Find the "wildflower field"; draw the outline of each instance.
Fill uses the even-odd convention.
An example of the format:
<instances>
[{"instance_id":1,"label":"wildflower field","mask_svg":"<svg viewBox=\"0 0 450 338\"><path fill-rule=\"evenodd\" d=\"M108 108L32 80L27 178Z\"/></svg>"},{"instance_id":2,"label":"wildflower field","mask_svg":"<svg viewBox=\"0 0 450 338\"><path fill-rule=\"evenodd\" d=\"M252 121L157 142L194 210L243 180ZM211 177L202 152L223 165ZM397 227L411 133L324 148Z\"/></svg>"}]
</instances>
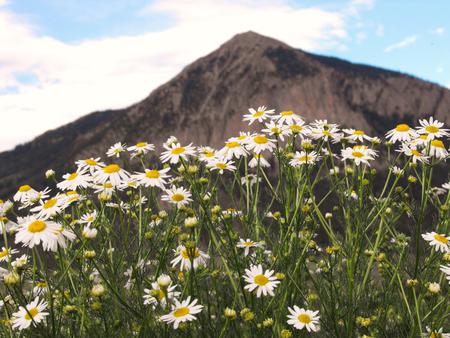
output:
<instances>
[{"instance_id":1,"label":"wildflower field","mask_svg":"<svg viewBox=\"0 0 450 338\"><path fill-rule=\"evenodd\" d=\"M254 129L227 140L221 149L182 144L173 136L166 141L159 155L154 144L141 142L130 147L118 142L108 150L105 158L79 159L71 173L46 172L49 188L39 191L24 183L10 199L0 202L0 231L3 245L0 254L0 337L7 337L333 337L438 337L450 330L450 228L450 183L447 160L449 132L442 123L431 118L420 120L417 127L401 124L379 137L322 120L307 123L292 111L279 112L260 107L248 111L244 118Z\"/></svg>"}]
</instances>

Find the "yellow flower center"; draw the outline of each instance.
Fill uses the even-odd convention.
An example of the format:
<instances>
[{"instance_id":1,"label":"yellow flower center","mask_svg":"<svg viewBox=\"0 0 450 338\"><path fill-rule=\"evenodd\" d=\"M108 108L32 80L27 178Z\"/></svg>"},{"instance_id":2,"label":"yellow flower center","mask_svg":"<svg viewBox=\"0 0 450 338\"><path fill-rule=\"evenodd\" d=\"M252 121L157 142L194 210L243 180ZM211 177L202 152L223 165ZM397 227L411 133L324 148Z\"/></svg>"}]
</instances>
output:
<instances>
[{"instance_id":1,"label":"yellow flower center","mask_svg":"<svg viewBox=\"0 0 450 338\"><path fill-rule=\"evenodd\" d=\"M227 142L225 145L226 147L231 148L235 148L240 146L241 145L237 142L235 141L231 141L233 142Z\"/></svg>"},{"instance_id":2,"label":"yellow flower center","mask_svg":"<svg viewBox=\"0 0 450 338\"><path fill-rule=\"evenodd\" d=\"M38 309L34 307L34 308L28 310L28 311L25 315L25 319L29 321L36 316L39 312L39 310Z\"/></svg>"},{"instance_id":3,"label":"yellow flower center","mask_svg":"<svg viewBox=\"0 0 450 338\"><path fill-rule=\"evenodd\" d=\"M103 187L108 189L109 187L109 189L113 187L112 183L108 182L107 184L106 182L103 186Z\"/></svg>"},{"instance_id":4,"label":"yellow flower center","mask_svg":"<svg viewBox=\"0 0 450 338\"><path fill-rule=\"evenodd\" d=\"M289 128L292 132L297 133L302 131L302 127L296 124L289 126Z\"/></svg>"},{"instance_id":5,"label":"yellow flower center","mask_svg":"<svg viewBox=\"0 0 450 338\"><path fill-rule=\"evenodd\" d=\"M271 132L275 134L280 134L281 132L280 128L276 127L272 127L274 128L271 128Z\"/></svg>"},{"instance_id":6,"label":"yellow flower center","mask_svg":"<svg viewBox=\"0 0 450 338\"><path fill-rule=\"evenodd\" d=\"M1 251L0 254L0 258L6 257L8 255L8 251L9 250L5 249Z\"/></svg>"},{"instance_id":7,"label":"yellow flower center","mask_svg":"<svg viewBox=\"0 0 450 338\"><path fill-rule=\"evenodd\" d=\"M95 220L93 216L89 216L86 220L88 222L93 222Z\"/></svg>"},{"instance_id":8,"label":"yellow flower center","mask_svg":"<svg viewBox=\"0 0 450 338\"><path fill-rule=\"evenodd\" d=\"M172 195L172 200L176 202L180 202L184 200L185 198L186 197L182 194L177 193Z\"/></svg>"},{"instance_id":9,"label":"yellow flower center","mask_svg":"<svg viewBox=\"0 0 450 338\"><path fill-rule=\"evenodd\" d=\"M294 112L292 111L283 111L279 114L282 116L289 116L294 115Z\"/></svg>"},{"instance_id":10,"label":"yellow flower center","mask_svg":"<svg viewBox=\"0 0 450 338\"><path fill-rule=\"evenodd\" d=\"M265 275L259 274L254 277L254 283L260 286L262 286L266 285L269 281L269 280Z\"/></svg>"},{"instance_id":11,"label":"yellow flower center","mask_svg":"<svg viewBox=\"0 0 450 338\"><path fill-rule=\"evenodd\" d=\"M353 151L352 154L353 157L361 158L365 155L364 154L358 151Z\"/></svg>"},{"instance_id":12,"label":"yellow flower center","mask_svg":"<svg viewBox=\"0 0 450 338\"><path fill-rule=\"evenodd\" d=\"M254 118L256 118L260 117L264 115L265 111L256 111L253 115Z\"/></svg>"},{"instance_id":13,"label":"yellow flower center","mask_svg":"<svg viewBox=\"0 0 450 338\"><path fill-rule=\"evenodd\" d=\"M0 218L0 222L1 222L5 223L9 221L9 219L7 217L3 216L1 217Z\"/></svg>"},{"instance_id":14,"label":"yellow flower center","mask_svg":"<svg viewBox=\"0 0 450 338\"><path fill-rule=\"evenodd\" d=\"M179 147L172 149L171 153L174 155L179 155L185 152L185 148L183 147Z\"/></svg>"},{"instance_id":15,"label":"yellow flower center","mask_svg":"<svg viewBox=\"0 0 450 338\"><path fill-rule=\"evenodd\" d=\"M435 133L439 132L439 128L435 126L431 125L428 126L424 129L429 133Z\"/></svg>"},{"instance_id":16,"label":"yellow flower center","mask_svg":"<svg viewBox=\"0 0 450 338\"><path fill-rule=\"evenodd\" d=\"M212 151L205 151L204 153L205 157L208 157L209 158L214 156L214 152Z\"/></svg>"},{"instance_id":17,"label":"yellow flower center","mask_svg":"<svg viewBox=\"0 0 450 338\"><path fill-rule=\"evenodd\" d=\"M427 140L428 136L428 134L423 134L418 137L422 140Z\"/></svg>"},{"instance_id":18,"label":"yellow flower center","mask_svg":"<svg viewBox=\"0 0 450 338\"><path fill-rule=\"evenodd\" d=\"M226 169L227 167L228 166L224 163L218 162L217 164L216 162L216 167L222 170Z\"/></svg>"},{"instance_id":19,"label":"yellow flower center","mask_svg":"<svg viewBox=\"0 0 450 338\"><path fill-rule=\"evenodd\" d=\"M417 157L421 157L422 156L421 152L420 152L415 149L411 149L411 153L415 156Z\"/></svg>"},{"instance_id":20,"label":"yellow flower center","mask_svg":"<svg viewBox=\"0 0 450 338\"><path fill-rule=\"evenodd\" d=\"M163 291L161 290L159 290L159 300L162 301L165 297L165 295Z\"/></svg>"},{"instance_id":21,"label":"yellow flower center","mask_svg":"<svg viewBox=\"0 0 450 338\"><path fill-rule=\"evenodd\" d=\"M147 143L145 142L140 142L136 144L136 147L139 148L143 148L147 146Z\"/></svg>"},{"instance_id":22,"label":"yellow flower center","mask_svg":"<svg viewBox=\"0 0 450 338\"><path fill-rule=\"evenodd\" d=\"M302 155L304 156L300 156L296 159L301 162L306 162L312 160L312 157L307 155Z\"/></svg>"},{"instance_id":23,"label":"yellow flower center","mask_svg":"<svg viewBox=\"0 0 450 338\"><path fill-rule=\"evenodd\" d=\"M52 199L48 200L44 203L43 208L45 209L49 209L56 205L56 203L59 201L56 199Z\"/></svg>"},{"instance_id":24,"label":"yellow flower center","mask_svg":"<svg viewBox=\"0 0 450 338\"><path fill-rule=\"evenodd\" d=\"M431 142L431 146L438 148L445 148L444 143L440 140L432 140Z\"/></svg>"},{"instance_id":25,"label":"yellow flower center","mask_svg":"<svg viewBox=\"0 0 450 338\"><path fill-rule=\"evenodd\" d=\"M119 172L121 169L119 165L115 164L110 164L112 165L109 165L104 168L103 169L104 173L109 174L111 174Z\"/></svg>"},{"instance_id":26,"label":"yellow flower center","mask_svg":"<svg viewBox=\"0 0 450 338\"><path fill-rule=\"evenodd\" d=\"M75 172L75 173L70 174L67 178L68 181L74 180L79 174Z\"/></svg>"},{"instance_id":27,"label":"yellow flower center","mask_svg":"<svg viewBox=\"0 0 450 338\"><path fill-rule=\"evenodd\" d=\"M353 134L356 135L365 135L365 132L361 130L355 130Z\"/></svg>"},{"instance_id":28,"label":"yellow flower center","mask_svg":"<svg viewBox=\"0 0 450 338\"><path fill-rule=\"evenodd\" d=\"M182 307L177 309L176 309L173 314L175 318L183 317L189 314L190 312L189 308L187 307Z\"/></svg>"},{"instance_id":29,"label":"yellow flower center","mask_svg":"<svg viewBox=\"0 0 450 338\"><path fill-rule=\"evenodd\" d=\"M41 232L45 230L47 226L45 222L41 220L37 220L35 221L34 221L28 225L28 231L32 233L36 233Z\"/></svg>"},{"instance_id":30,"label":"yellow flower center","mask_svg":"<svg viewBox=\"0 0 450 338\"><path fill-rule=\"evenodd\" d=\"M258 144L266 144L268 141L267 137L266 137L262 135L258 135L253 138L254 142Z\"/></svg>"},{"instance_id":31,"label":"yellow flower center","mask_svg":"<svg viewBox=\"0 0 450 338\"><path fill-rule=\"evenodd\" d=\"M327 130L325 130L321 133L325 136L330 137L331 135L331 133Z\"/></svg>"},{"instance_id":32,"label":"yellow flower center","mask_svg":"<svg viewBox=\"0 0 450 338\"><path fill-rule=\"evenodd\" d=\"M95 160L91 159L87 159L83 162L86 162L84 163L90 166L94 166L98 164L97 163Z\"/></svg>"},{"instance_id":33,"label":"yellow flower center","mask_svg":"<svg viewBox=\"0 0 450 338\"><path fill-rule=\"evenodd\" d=\"M190 256L188 251L186 250L188 249L183 249L182 251L181 249L181 254L184 259L190 259ZM198 258L200 255L200 253L198 248L196 248L194 252L194 257L192 258Z\"/></svg>"},{"instance_id":34,"label":"yellow flower center","mask_svg":"<svg viewBox=\"0 0 450 338\"><path fill-rule=\"evenodd\" d=\"M19 192L26 192L30 190L31 190L31 186L27 185L23 185L19 187Z\"/></svg>"},{"instance_id":35,"label":"yellow flower center","mask_svg":"<svg viewBox=\"0 0 450 338\"><path fill-rule=\"evenodd\" d=\"M439 242L444 244L448 244L449 240L443 235L435 234L434 237L435 240Z\"/></svg>"},{"instance_id":36,"label":"yellow flower center","mask_svg":"<svg viewBox=\"0 0 450 338\"><path fill-rule=\"evenodd\" d=\"M307 314L300 314L297 318L300 322L304 324L308 324L312 321L310 316Z\"/></svg>"},{"instance_id":37,"label":"yellow flower center","mask_svg":"<svg viewBox=\"0 0 450 338\"><path fill-rule=\"evenodd\" d=\"M43 281L39 282L35 285L38 286L36 287L43 288L47 287L47 282Z\"/></svg>"},{"instance_id":38,"label":"yellow flower center","mask_svg":"<svg viewBox=\"0 0 450 338\"><path fill-rule=\"evenodd\" d=\"M410 130L410 127L406 124L400 124L396 126L395 130L399 132L406 132Z\"/></svg>"},{"instance_id":39,"label":"yellow flower center","mask_svg":"<svg viewBox=\"0 0 450 338\"><path fill-rule=\"evenodd\" d=\"M150 179L156 179L160 177L160 172L159 174L158 170L148 170L150 171L146 171L145 176Z\"/></svg>"},{"instance_id":40,"label":"yellow flower center","mask_svg":"<svg viewBox=\"0 0 450 338\"><path fill-rule=\"evenodd\" d=\"M246 139L247 137L247 135L243 134L245 135L240 135L237 139L240 141L242 141Z\"/></svg>"},{"instance_id":41,"label":"yellow flower center","mask_svg":"<svg viewBox=\"0 0 450 338\"><path fill-rule=\"evenodd\" d=\"M245 246L250 247L254 246L254 242L250 241L246 241L242 244Z\"/></svg>"}]
</instances>

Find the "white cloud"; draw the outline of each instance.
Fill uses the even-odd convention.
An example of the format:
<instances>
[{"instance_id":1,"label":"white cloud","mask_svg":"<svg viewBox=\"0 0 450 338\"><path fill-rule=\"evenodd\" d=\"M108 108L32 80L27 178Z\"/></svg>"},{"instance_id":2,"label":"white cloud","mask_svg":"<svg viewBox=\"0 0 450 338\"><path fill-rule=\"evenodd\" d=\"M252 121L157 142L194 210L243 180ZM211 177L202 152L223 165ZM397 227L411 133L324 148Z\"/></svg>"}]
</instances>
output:
<instances>
[{"instance_id":1,"label":"white cloud","mask_svg":"<svg viewBox=\"0 0 450 338\"><path fill-rule=\"evenodd\" d=\"M375 34L380 37L384 36L384 26L382 24L378 24L380 25L377 25L375 30Z\"/></svg>"},{"instance_id":2,"label":"white cloud","mask_svg":"<svg viewBox=\"0 0 450 338\"><path fill-rule=\"evenodd\" d=\"M444 35L445 31L445 28L443 27L439 27L435 29L432 32L432 33L440 36Z\"/></svg>"},{"instance_id":3,"label":"white cloud","mask_svg":"<svg viewBox=\"0 0 450 338\"><path fill-rule=\"evenodd\" d=\"M299 8L277 0L261 2L254 0L241 1L211 0L192 1L180 0L157 0L142 12L152 14L164 12L175 18L175 24L167 29L133 36L123 36L83 41L79 43L69 44L48 36L39 35L36 29L4 7L0 9L0 109L3 127L0 136L0 150L8 149L20 142L27 141L50 128L54 128L92 111L127 106L145 97L154 88L174 76L182 67L214 49L237 33L252 30L281 40L296 47L312 51L341 46L337 41L347 37L344 13L331 12L317 7ZM24 83L17 79L17 74L31 74L37 78L36 82ZM4 93L6 88L15 88L14 92ZM0 6L7 0L0 0Z\"/></svg>"},{"instance_id":4,"label":"white cloud","mask_svg":"<svg viewBox=\"0 0 450 338\"><path fill-rule=\"evenodd\" d=\"M391 52L391 51L404 48L416 42L419 36L417 35L412 35L414 36L409 36L400 41L400 42L390 45L383 50L386 52Z\"/></svg>"},{"instance_id":5,"label":"white cloud","mask_svg":"<svg viewBox=\"0 0 450 338\"><path fill-rule=\"evenodd\" d=\"M358 32L356 35L357 42L361 42L367 38L367 34L365 32L361 31L362 32Z\"/></svg>"},{"instance_id":6,"label":"white cloud","mask_svg":"<svg viewBox=\"0 0 450 338\"><path fill-rule=\"evenodd\" d=\"M443 73L444 71L444 67L442 65L438 65L436 68L436 72L439 74Z\"/></svg>"}]
</instances>

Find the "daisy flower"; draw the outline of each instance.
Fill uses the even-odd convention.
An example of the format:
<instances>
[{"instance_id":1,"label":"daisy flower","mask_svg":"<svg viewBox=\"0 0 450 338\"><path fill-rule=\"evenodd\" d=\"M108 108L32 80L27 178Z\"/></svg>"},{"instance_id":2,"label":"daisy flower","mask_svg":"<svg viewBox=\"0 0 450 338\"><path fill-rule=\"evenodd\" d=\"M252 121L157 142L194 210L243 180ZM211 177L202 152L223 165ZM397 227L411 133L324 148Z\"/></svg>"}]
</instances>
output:
<instances>
[{"instance_id":1,"label":"daisy flower","mask_svg":"<svg viewBox=\"0 0 450 338\"><path fill-rule=\"evenodd\" d=\"M115 187L109 182L104 183L99 185L93 185L92 188L94 189L94 193L97 194L104 194L110 196L112 195L115 189Z\"/></svg>"},{"instance_id":2,"label":"daisy flower","mask_svg":"<svg viewBox=\"0 0 450 338\"><path fill-rule=\"evenodd\" d=\"M153 187L159 187L164 190L164 185L168 183L166 181L165 179L170 177L167 173L170 169L171 168L166 168L164 169L159 170L153 169L145 169L145 173L136 173L136 174L132 176L138 183L138 184L142 185L146 187L152 186Z\"/></svg>"},{"instance_id":3,"label":"daisy flower","mask_svg":"<svg viewBox=\"0 0 450 338\"><path fill-rule=\"evenodd\" d=\"M450 191L450 182L448 182L443 184L442 183L442 188L446 189L446 190Z\"/></svg>"},{"instance_id":4,"label":"daisy flower","mask_svg":"<svg viewBox=\"0 0 450 338\"><path fill-rule=\"evenodd\" d=\"M261 122L262 122L268 118L270 118L274 111L273 109L269 110L264 106L260 106L256 111L253 107L248 109L249 113L244 115L243 121L249 121L249 125L256 121Z\"/></svg>"},{"instance_id":5,"label":"daisy flower","mask_svg":"<svg viewBox=\"0 0 450 338\"><path fill-rule=\"evenodd\" d=\"M371 141L372 139L370 136L366 135L364 131L363 130L347 129L343 129L343 132L348 135L346 138L354 142L358 141L360 142L364 142L364 140L366 140Z\"/></svg>"},{"instance_id":6,"label":"daisy flower","mask_svg":"<svg viewBox=\"0 0 450 338\"><path fill-rule=\"evenodd\" d=\"M299 152L297 151L294 156L294 158L290 160L289 164L294 167L298 167L304 164L312 164L316 161L317 161L319 157L315 151L309 152L308 153L304 151Z\"/></svg>"},{"instance_id":7,"label":"daisy flower","mask_svg":"<svg viewBox=\"0 0 450 338\"><path fill-rule=\"evenodd\" d=\"M58 239L56 234L60 229L60 225L52 221L44 220L37 218L33 216L28 216L20 220L15 238L15 243L23 243L23 246L27 246L32 249L35 245L39 245L42 241L43 248L46 249L50 246Z\"/></svg>"},{"instance_id":8,"label":"daisy flower","mask_svg":"<svg viewBox=\"0 0 450 338\"><path fill-rule=\"evenodd\" d=\"M299 135L302 137L307 135L311 133L311 131L309 127L303 125L306 123L303 121L297 121L299 122L289 123L288 123L285 130L287 135Z\"/></svg>"},{"instance_id":9,"label":"daisy flower","mask_svg":"<svg viewBox=\"0 0 450 338\"><path fill-rule=\"evenodd\" d=\"M450 136L449 129L443 129L444 123L437 120L433 119L432 115L429 119L430 120L423 119L419 120L420 127L416 127L419 134L427 134L430 139L440 138L445 136L448 137Z\"/></svg>"},{"instance_id":10,"label":"daisy flower","mask_svg":"<svg viewBox=\"0 0 450 338\"><path fill-rule=\"evenodd\" d=\"M322 139L325 141L332 140L336 140L340 141L341 137L343 136L339 133L339 129L335 126L333 125L329 125L329 127L324 126L320 127L312 128L309 136L313 138L314 139Z\"/></svg>"},{"instance_id":11,"label":"daisy flower","mask_svg":"<svg viewBox=\"0 0 450 338\"><path fill-rule=\"evenodd\" d=\"M114 186L119 186L121 183L129 178L128 172L123 169L117 164L111 164L95 172L93 176L96 183L101 184L109 182Z\"/></svg>"},{"instance_id":12,"label":"daisy flower","mask_svg":"<svg viewBox=\"0 0 450 338\"><path fill-rule=\"evenodd\" d=\"M256 289L256 294L258 298L262 295L267 296L265 295L275 296L273 291L277 286L280 283L274 275L273 277L274 271L272 270L267 270L264 273L262 267L260 264L257 266L253 265L248 269L245 270L246 275L243 277L248 284L243 288L251 292Z\"/></svg>"},{"instance_id":13,"label":"daisy flower","mask_svg":"<svg viewBox=\"0 0 450 338\"><path fill-rule=\"evenodd\" d=\"M175 299L175 303L170 313L166 315L161 316L160 319L165 322L169 324L173 324L174 329L178 328L180 323L196 320L196 315L202 311L203 307L202 305L197 305L197 299L194 299L191 303L191 298L190 295L187 299L181 302Z\"/></svg>"},{"instance_id":14,"label":"daisy flower","mask_svg":"<svg viewBox=\"0 0 450 338\"><path fill-rule=\"evenodd\" d=\"M338 128L338 124L330 123L326 120L318 120L316 119L315 121L311 123L311 127L319 129L333 129Z\"/></svg>"},{"instance_id":15,"label":"daisy flower","mask_svg":"<svg viewBox=\"0 0 450 338\"><path fill-rule=\"evenodd\" d=\"M418 136L417 132L406 124L398 124L395 128L391 130L386 133L386 136L390 142L395 143L398 141L404 142L408 142L417 137Z\"/></svg>"},{"instance_id":16,"label":"daisy flower","mask_svg":"<svg viewBox=\"0 0 450 338\"><path fill-rule=\"evenodd\" d=\"M18 258L15 259L11 264L13 268L18 269L23 268L28 262L28 256L25 254L24 254Z\"/></svg>"},{"instance_id":17,"label":"daisy flower","mask_svg":"<svg viewBox=\"0 0 450 338\"><path fill-rule=\"evenodd\" d=\"M4 234L3 233L3 231L6 231L8 234L10 231L14 231L17 227L17 224L9 219L5 216L0 216L0 235Z\"/></svg>"},{"instance_id":18,"label":"daisy flower","mask_svg":"<svg viewBox=\"0 0 450 338\"><path fill-rule=\"evenodd\" d=\"M117 142L119 143L116 143L112 146L109 149L106 154L109 157L120 157L120 154L125 151L125 149L126 145L121 143L122 142Z\"/></svg>"},{"instance_id":19,"label":"daisy flower","mask_svg":"<svg viewBox=\"0 0 450 338\"><path fill-rule=\"evenodd\" d=\"M140 142L126 149L130 152L132 152L132 154L131 158L133 158L137 156L143 155L150 151L153 151L155 148L156 147L152 144L145 142Z\"/></svg>"},{"instance_id":20,"label":"daisy flower","mask_svg":"<svg viewBox=\"0 0 450 338\"><path fill-rule=\"evenodd\" d=\"M422 238L427 241L429 242L430 246L434 247L436 251L439 251L443 253L448 252L450 252L449 244L450 238L450 236L447 236L443 234L438 234L435 232L427 232L429 233L422 234Z\"/></svg>"},{"instance_id":21,"label":"daisy flower","mask_svg":"<svg viewBox=\"0 0 450 338\"><path fill-rule=\"evenodd\" d=\"M191 196L192 196L190 192L182 187L177 187L173 186L169 189L165 189L166 195L162 196L161 200L170 202L171 203L176 204L177 207L185 205L192 201Z\"/></svg>"},{"instance_id":22,"label":"daisy flower","mask_svg":"<svg viewBox=\"0 0 450 338\"><path fill-rule=\"evenodd\" d=\"M37 217L46 219L60 213L67 206L65 198L61 195L58 195L54 197L45 201L40 200L40 205L35 207L31 209L31 211L37 213Z\"/></svg>"},{"instance_id":23,"label":"daisy flower","mask_svg":"<svg viewBox=\"0 0 450 338\"><path fill-rule=\"evenodd\" d=\"M76 191L72 190L71 191L67 191L65 195L66 203L70 205L71 204L78 201L83 199Z\"/></svg>"},{"instance_id":24,"label":"daisy flower","mask_svg":"<svg viewBox=\"0 0 450 338\"><path fill-rule=\"evenodd\" d=\"M76 190L80 187L85 188L89 187L91 182L91 177L87 175L85 170L81 171L77 171L72 173L68 173L64 175L63 176L64 181L61 182L57 184L57 187L61 190Z\"/></svg>"},{"instance_id":25,"label":"daisy flower","mask_svg":"<svg viewBox=\"0 0 450 338\"><path fill-rule=\"evenodd\" d=\"M417 147L411 144L402 143L402 145L398 152L401 152L407 156L412 157L412 163L417 163L417 161L424 163L428 163L428 156L424 155L421 151L417 149Z\"/></svg>"},{"instance_id":26,"label":"daisy flower","mask_svg":"<svg viewBox=\"0 0 450 338\"><path fill-rule=\"evenodd\" d=\"M29 207L35 204L44 199L50 198L49 197L49 193L51 190L47 187L42 191L32 193L25 197L24 201L22 202L22 206L18 209L21 209Z\"/></svg>"},{"instance_id":27,"label":"daisy flower","mask_svg":"<svg viewBox=\"0 0 450 338\"><path fill-rule=\"evenodd\" d=\"M248 140L248 141L246 145L247 149L252 151L258 154L264 151L272 151L276 146L274 142L274 140L268 138L264 135L262 134L258 134L253 136Z\"/></svg>"},{"instance_id":28,"label":"daisy flower","mask_svg":"<svg viewBox=\"0 0 450 338\"><path fill-rule=\"evenodd\" d=\"M36 297L31 303L26 305L26 307L20 306L19 311L12 314L12 328L20 330L20 331L29 327L33 322L33 326L40 323L49 313L44 311L47 307L47 302L39 300L39 297Z\"/></svg>"},{"instance_id":29,"label":"daisy flower","mask_svg":"<svg viewBox=\"0 0 450 338\"><path fill-rule=\"evenodd\" d=\"M97 218L97 211L95 210L91 213L86 213L81 216L79 221L77 222L80 224L85 224L86 226L90 226Z\"/></svg>"},{"instance_id":30,"label":"daisy flower","mask_svg":"<svg viewBox=\"0 0 450 338\"><path fill-rule=\"evenodd\" d=\"M77 166L79 171L83 171L87 170L92 174L106 165L104 163L100 161L102 159L99 157L94 159L93 157L86 159L82 160L78 160L76 163Z\"/></svg>"},{"instance_id":31,"label":"daisy flower","mask_svg":"<svg viewBox=\"0 0 450 338\"><path fill-rule=\"evenodd\" d=\"M288 135L287 127L283 125L279 122L275 123L274 121L270 121L270 122L265 124L266 128L261 130L263 132L271 136L275 135L277 137L282 141L284 141L284 136Z\"/></svg>"},{"instance_id":32,"label":"daisy flower","mask_svg":"<svg viewBox=\"0 0 450 338\"><path fill-rule=\"evenodd\" d=\"M18 253L19 251L15 249L7 249L4 247L2 247L2 249L0 252L0 262L6 262L10 261L12 255Z\"/></svg>"},{"instance_id":33,"label":"daisy flower","mask_svg":"<svg viewBox=\"0 0 450 338\"><path fill-rule=\"evenodd\" d=\"M13 197L13 200L17 202L21 202L22 203L31 196L37 194L37 191L33 189L30 185L21 185L18 190Z\"/></svg>"},{"instance_id":34,"label":"daisy flower","mask_svg":"<svg viewBox=\"0 0 450 338\"><path fill-rule=\"evenodd\" d=\"M217 152L216 150L208 146L203 146L198 148L199 158L199 160L203 162L207 162L215 157Z\"/></svg>"},{"instance_id":35,"label":"daisy flower","mask_svg":"<svg viewBox=\"0 0 450 338\"><path fill-rule=\"evenodd\" d=\"M47 293L49 290L48 285L46 281L38 281L40 282L36 282L35 286L33 289L33 294L37 296L43 295Z\"/></svg>"},{"instance_id":36,"label":"daisy flower","mask_svg":"<svg viewBox=\"0 0 450 338\"><path fill-rule=\"evenodd\" d=\"M361 145L354 145L356 146L346 148L341 150L342 160L343 161L344 161L348 159L353 160L358 167L361 163L369 165L369 160L374 160L374 156L377 155L375 151L370 149L365 146Z\"/></svg>"},{"instance_id":37,"label":"daisy flower","mask_svg":"<svg viewBox=\"0 0 450 338\"><path fill-rule=\"evenodd\" d=\"M287 110L289 111L283 111L281 112L277 115L273 116L273 119L277 121L278 124L284 124L282 123L290 124L301 123L303 122L302 118L291 110Z\"/></svg>"},{"instance_id":38,"label":"daisy flower","mask_svg":"<svg viewBox=\"0 0 450 338\"><path fill-rule=\"evenodd\" d=\"M163 163L170 162L171 164L175 164L179 162L181 158L181 160L187 160L188 156L192 156L195 155L195 149L192 145L192 143L186 146L181 146L180 143L173 143L169 146L164 144L164 149L165 147L166 151L162 152L160 158Z\"/></svg>"},{"instance_id":39,"label":"daisy flower","mask_svg":"<svg viewBox=\"0 0 450 338\"><path fill-rule=\"evenodd\" d=\"M234 166L232 161L218 158L214 158L207 163L207 167L212 171L214 170L218 170L220 174L223 174L225 170L232 172L236 170L236 167Z\"/></svg>"},{"instance_id":40,"label":"daisy flower","mask_svg":"<svg viewBox=\"0 0 450 338\"><path fill-rule=\"evenodd\" d=\"M430 142L430 156L433 156L439 159L442 159L447 157L448 156L448 152L445 147L444 143L441 140L435 139Z\"/></svg>"},{"instance_id":41,"label":"daisy flower","mask_svg":"<svg viewBox=\"0 0 450 338\"><path fill-rule=\"evenodd\" d=\"M165 288L161 288L158 282L152 282L152 290L145 288L144 291L145 295L143 297L144 301L144 305L151 305L155 308L160 303L162 307L166 307L167 303L172 300L180 296L182 292L175 291L177 285L170 286L170 284ZM157 296L153 295L157 293Z\"/></svg>"},{"instance_id":42,"label":"daisy flower","mask_svg":"<svg viewBox=\"0 0 450 338\"><path fill-rule=\"evenodd\" d=\"M446 265L440 265L440 271L444 273L446 276L446 278L449 282L450 285L450 265L444 266Z\"/></svg>"},{"instance_id":43,"label":"daisy flower","mask_svg":"<svg viewBox=\"0 0 450 338\"><path fill-rule=\"evenodd\" d=\"M287 323L293 326L299 330L306 328L308 332L316 332L320 330L319 321L320 317L318 315L319 311L304 310L304 308L300 308L297 306L295 304L293 308L288 307L289 312L288 319Z\"/></svg>"},{"instance_id":44,"label":"daisy flower","mask_svg":"<svg viewBox=\"0 0 450 338\"><path fill-rule=\"evenodd\" d=\"M259 162L259 166L263 168L268 167L270 167L270 164L264 157L261 153L254 154L254 157L249 161L248 166L251 168L256 168L258 165Z\"/></svg>"},{"instance_id":45,"label":"daisy flower","mask_svg":"<svg viewBox=\"0 0 450 338\"><path fill-rule=\"evenodd\" d=\"M175 266L180 265L180 271L189 270L192 268L195 270L200 266L206 265L206 261L210 256L203 252L198 248L193 248L187 249L185 246L181 245L174 250L176 257L171 261L172 267L177 267Z\"/></svg>"},{"instance_id":46,"label":"daisy flower","mask_svg":"<svg viewBox=\"0 0 450 338\"><path fill-rule=\"evenodd\" d=\"M76 238L76 235L69 229L59 224L58 223L58 228L55 232L56 237L56 241L50 241L46 243L43 243L43 246L44 250L54 251L53 252L57 251L58 246L62 248L63 249L67 248L67 240L71 242L72 241Z\"/></svg>"},{"instance_id":47,"label":"daisy flower","mask_svg":"<svg viewBox=\"0 0 450 338\"><path fill-rule=\"evenodd\" d=\"M246 256L249 254L250 248L262 248L263 246L264 245L260 242L253 241L249 239L243 240L241 237L237 245L235 245L239 248L244 248L244 256Z\"/></svg>"},{"instance_id":48,"label":"daisy flower","mask_svg":"<svg viewBox=\"0 0 450 338\"><path fill-rule=\"evenodd\" d=\"M244 146L244 142L234 137L235 138L230 138L225 144L223 148L219 151L219 155L223 157L223 158L227 160L232 159L234 157L238 159L243 156L247 156L249 154L248 153Z\"/></svg>"},{"instance_id":49,"label":"daisy flower","mask_svg":"<svg viewBox=\"0 0 450 338\"><path fill-rule=\"evenodd\" d=\"M92 239L96 237L98 232L98 230L89 226L85 226L82 231L82 236L87 239Z\"/></svg>"}]
</instances>

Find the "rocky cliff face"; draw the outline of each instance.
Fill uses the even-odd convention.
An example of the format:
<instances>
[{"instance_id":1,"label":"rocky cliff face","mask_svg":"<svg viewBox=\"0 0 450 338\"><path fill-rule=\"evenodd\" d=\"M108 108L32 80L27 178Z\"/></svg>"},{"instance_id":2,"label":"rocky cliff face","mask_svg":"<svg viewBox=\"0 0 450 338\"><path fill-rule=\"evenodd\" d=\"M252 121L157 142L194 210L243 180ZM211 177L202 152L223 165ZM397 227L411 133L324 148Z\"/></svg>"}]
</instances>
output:
<instances>
[{"instance_id":1,"label":"rocky cliff face","mask_svg":"<svg viewBox=\"0 0 450 338\"><path fill-rule=\"evenodd\" d=\"M234 37L215 51L186 67L178 76L155 90L144 100L125 109L92 113L72 123L45 133L32 141L0 155L0 197L8 197L20 184L29 183L41 188L45 169L52 168L61 173L71 167L76 159L103 154L109 146L118 141L132 143L145 140L160 145L169 135L176 135L181 141L218 146L227 138L246 128L242 121L242 113L250 106L266 105L277 110L294 110L307 120L326 119L345 125L361 128L369 133L381 133L399 121L412 122L421 116L433 115L440 120L450 122L450 91L437 85L400 73L363 65L355 64L338 59L307 53L270 38L249 32Z\"/></svg>"}]
</instances>

